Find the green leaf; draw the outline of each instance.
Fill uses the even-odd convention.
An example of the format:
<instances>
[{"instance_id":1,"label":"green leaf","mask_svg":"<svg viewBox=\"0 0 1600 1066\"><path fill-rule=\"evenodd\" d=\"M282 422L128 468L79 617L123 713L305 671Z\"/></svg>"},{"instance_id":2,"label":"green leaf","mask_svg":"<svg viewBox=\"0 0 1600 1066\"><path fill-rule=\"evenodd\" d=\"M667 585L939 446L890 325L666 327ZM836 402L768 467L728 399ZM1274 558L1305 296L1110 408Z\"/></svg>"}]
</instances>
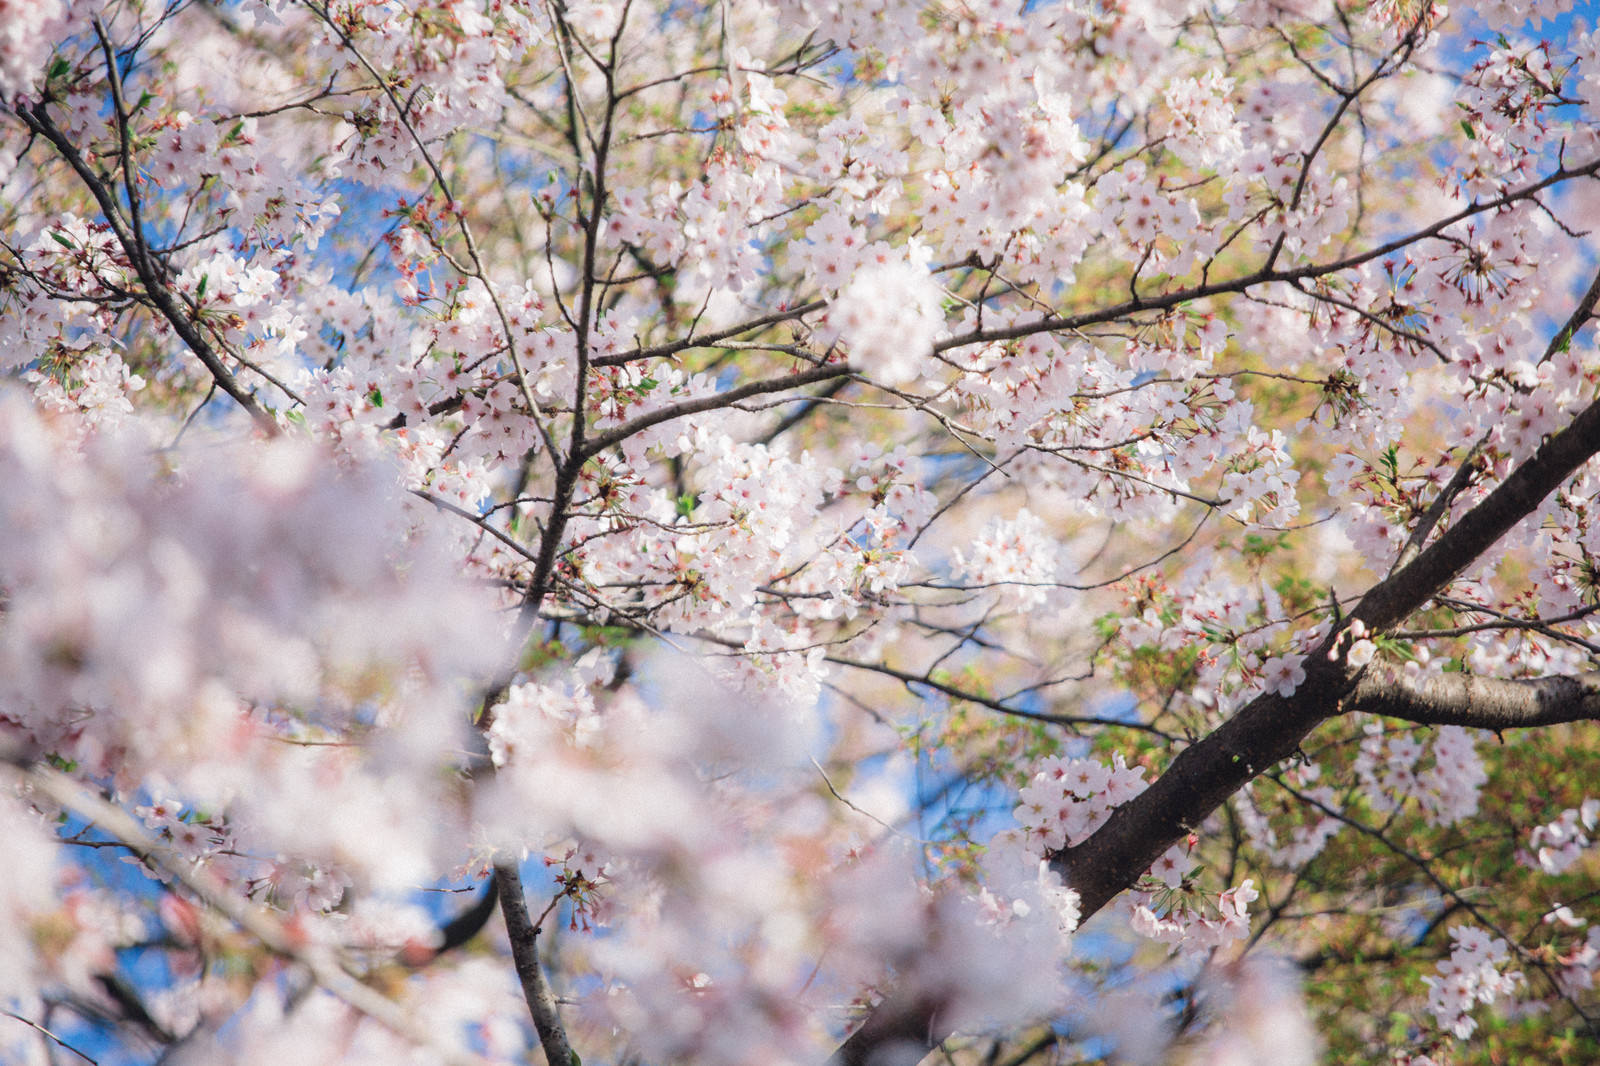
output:
<instances>
[{"instance_id":1,"label":"green leaf","mask_svg":"<svg viewBox=\"0 0 1600 1066\"><path fill-rule=\"evenodd\" d=\"M209 276L208 274L203 274L196 291L196 300L203 300L207 291Z\"/></svg>"},{"instance_id":2,"label":"green leaf","mask_svg":"<svg viewBox=\"0 0 1600 1066\"><path fill-rule=\"evenodd\" d=\"M678 497L675 504L675 509L677 514L685 518L691 517L696 505L696 500L693 494L683 494Z\"/></svg>"},{"instance_id":3,"label":"green leaf","mask_svg":"<svg viewBox=\"0 0 1600 1066\"><path fill-rule=\"evenodd\" d=\"M73 248L74 246L71 240L63 234L55 231L51 231L50 235L56 242L64 247Z\"/></svg>"},{"instance_id":4,"label":"green leaf","mask_svg":"<svg viewBox=\"0 0 1600 1066\"><path fill-rule=\"evenodd\" d=\"M383 408L383 397L380 389L376 386L371 389L367 395L367 399L374 407Z\"/></svg>"},{"instance_id":5,"label":"green leaf","mask_svg":"<svg viewBox=\"0 0 1600 1066\"><path fill-rule=\"evenodd\" d=\"M53 80L61 77L67 73L70 68L70 64L66 58L62 57L56 57L51 64L47 72L47 79Z\"/></svg>"},{"instance_id":6,"label":"green leaf","mask_svg":"<svg viewBox=\"0 0 1600 1066\"><path fill-rule=\"evenodd\" d=\"M1417 655L1409 643L1379 633L1371 638L1378 650L1394 658L1407 662L1417 660Z\"/></svg>"},{"instance_id":7,"label":"green leaf","mask_svg":"<svg viewBox=\"0 0 1600 1066\"><path fill-rule=\"evenodd\" d=\"M1461 119L1459 122L1460 127L1467 138L1474 141L1477 139L1475 131L1471 123L1465 119Z\"/></svg>"},{"instance_id":8,"label":"green leaf","mask_svg":"<svg viewBox=\"0 0 1600 1066\"><path fill-rule=\"evenodd\" d=\"M1393 483L1398 483L1398 448L1397 444L1390 444L1385 450L1380 460L1388 479Z\"/></svg>"},{"instance_id":9,"label":"green leaf","mask_svg":"<svg viewBox=\"0 0 1600 1066\"><path fill-rule=\"evenodd\" d=\"M571 1060L571 1066L582 1066L582 1061L580 1056L576 1049L569 1048L569 1052Z\"/></svg>"}]
</instances>

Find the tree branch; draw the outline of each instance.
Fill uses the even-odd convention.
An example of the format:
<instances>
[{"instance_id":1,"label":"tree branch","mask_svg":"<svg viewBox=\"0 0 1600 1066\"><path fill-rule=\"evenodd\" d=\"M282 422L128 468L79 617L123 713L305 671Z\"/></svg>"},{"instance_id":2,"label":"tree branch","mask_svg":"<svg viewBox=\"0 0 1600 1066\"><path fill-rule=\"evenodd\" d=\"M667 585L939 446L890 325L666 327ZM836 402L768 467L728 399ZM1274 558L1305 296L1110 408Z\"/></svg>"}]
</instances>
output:
<instances>
[{"instance_id":1,"label":"tree branch","mask_svg":"<svg viewBox=\"0 0 1600 1066\"><path fill-rule=\"evenodd\" d=\"M1344 705L1347 710L1377 714L1425 725L1453 725L1499 731L1520 728L1533 728L1577 721L1600 720L1600 672L1529 679L1508 680L1453 673L1411 675L1389 663L1374 663L1362 676Z\"/></svg>"},{"instance_id":2,"label":"tree branch","mask_svg":"<svg viewBox=\"0 0 1600 1066\"><path fill-rule=\"evenodd\" d=\"M732 326L698 335L692 334L675 341L649 347L641 347L612 354L596 356L591 362L594 367L616 366L644 359L665 358L693 348L713 346L719 341L727 339L771 325L799 318L827 307L827 300L814 300L749 319Z\"/></svg>"},{"instance_id":3,"label":"tree branch","mask_svg":"<svg viewBox=\"0 0 1600 1066\"><path fill-rule=\"evenodd\" d=\"M807 369L779 378L759 380L718 393L687 401L650 412L592 438L582 447L581 454L585 460L649 427L681 417L725 407L752 396L790 389L822 380L844 377L852 373L851 367L843 364L832 364Z\"/></svg>"},{"instance_id":4,"label":"tree branch","mask_svg":"<svg viewBox=\"0 0 1600 1066\"><path fill-rule=\"evenodd\" d=\"M986 343L1019 339L1043 332L1065 332L1127 318L1142 312L1166 311L1180 305L1223 294L1242 293L1251 288L1274 282L1289 283L1333 274L1377 260L1436 236L1456 223L1533 198L1546 189L1574 178L1600 176L1600 158L1576 167L1562 167L1544 178L1491 200L1474 203L1421 229L1331 262L1307 264L1286 269L1260 268L1230 280L1203 283L1153 296L1137 296L1121 303L1071 315L1049 315L1039 319L997 327L977 328L939 340L934 345L935 353Z\"/></svg>"},{"instance_id":5,"label":"tree branch","mask_svg":"<svg viewBox=\"0 0 1600 1066\"><path fill-rule=\"evenodd\" d=\"M1080 897L1080 910L1086 919L1135 881L1170 844L1199 825L1234 791L1294 752L1317 724L1348 709L1345 705L1361 674L1346 665L1342 650L1330 658L1340 634L1326 637L1305 659L1306 678L1290 696L1264 692L1201 741L1182 752L1147 791L1117 810L1093 836L1056 856L1052 864ZM1600 449L1600 402L1586 408L1410 563L1368 591L1351 615L1375 634L1394 628L1481 556Z\"/></svg>"},{"instance_id":6,"label":"tree branch","mask_svg":"<svg viewBox=\"0 0 1600 1066\"><path fill-rule=\"evenodd\" d=\"M70 776L43 764L18 765L26 774L27 784L63 808L77 813L186 886L195 896L257 939L268 950L306 968L314 982L357 1011L437 1055L439 1060L458 1066L484 1066L483 1058L440 1041L439 1035L426 1030L406 1008L350 974L329 947L317 943L291 927L271 911L242 897L208 868L172 851L121 807L100 797Z\"/></svg>"},{"instance_id":7,"label":"tree branch","mask_svg":"<svg viewBox=\"0 0 1600 1066\"><path fill-rule=\"evenodd\" d=\"M537 940L540 930L532 921L526 902L520 874L514 861L505 861L495 865L495 882L501 908L511 945L514 964L549 1066L572 1066L576 1061L559 1015L555 996L544 976L538 957Z\"/></svg>"},{"instance_id":8,"label":"tree branch","mask_svg":"<svg viewBox=\"0 0 1600 1066\"><path fill-rule=\"evenodd\" d=\"M78 176L95 200L102 214L139 277L149 300L205 367L219 387L247 411L266 435L275 436L279 431L275 421L239 383L175 298L139 240L127 227L110 190L48 114L42 101L29 108L18 105L14 112L33 133L46 139ZM122 164L126 169L134 165L132 159L123 159Z\"/></svg>"}]
</instances>

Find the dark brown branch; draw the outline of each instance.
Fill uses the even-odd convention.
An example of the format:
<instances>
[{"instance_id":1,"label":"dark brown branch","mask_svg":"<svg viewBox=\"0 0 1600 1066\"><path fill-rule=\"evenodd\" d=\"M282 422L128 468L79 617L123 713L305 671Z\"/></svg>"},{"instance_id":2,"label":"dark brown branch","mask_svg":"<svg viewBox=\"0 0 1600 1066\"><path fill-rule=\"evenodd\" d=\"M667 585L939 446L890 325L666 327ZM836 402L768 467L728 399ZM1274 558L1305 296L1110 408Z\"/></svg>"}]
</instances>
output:
<instances>
[{"instance_id":1,"label":"dark brown branch","mask_svg":"<svg viewBox=\"0 0 1600 1066\"><path fill-rule=\"evenodd\" d=\"M1597 272L1589 287L1566 322L1551 340L1540 361L1542 364L1568 348L1578 332L1594 318L1597 303L1600 303L1600 272Z\"/></svg>"},{"instance_id":2,"label":"dark brown branch","mask_svg":"<svg viewBox=\"0 0 1600 1066\"><path fill-rule=\"evenodd\" d=\"M1418 230L1372 248L1326 263L1304 265L1287 269L1260 268L1239 277L1223 281L1207 282L1155 296L1140 296L1115 305L1073 315L1052 315L1030 322L970 331L935 342L935 353L989 342L1014 340L1040 333L1069 331L1126 318L1142 312L1163 311L1211 296L1245 292L1254 287L1275 282L1291 283L1332 274L1371 262L1436 236L1457 223L1532 198L1547 188L1575 178L1600 175L1600 158L1574 168L1561 168L1537 182L1487 201L1474 204Z\"/></svg>"},{"instance_id":3,"label":"dark brown branch","mask_svg":"<svg viewBox=\"0 0 1600 1066\"><path fill-rule=\"evenodd\" d=\"M592 366L599 367L622 365L644 359L665 358L693 348L711 346L720 341L770 325L795 319L827 307L826 301L816 300L749 319L736 325L697 336L691 335L676 341L650 347L643 347L608 355L596 356L592 361Z\"/></svg>"},{"instance_id":4,"label":"dark brown branch","mask_svg":"<svg viewBox=\"0 0 1600 1066\"><path fill-rule=\"evenodd\" d=\"M1424 543L1448 512L1455 499L1468 486L1477 458L1488 438L1486 433L1471 447L1448 482L1438 493L1412 531L1391 572L1397 571L1410 563L1420 552Z\"/></svg>"},{"instance_id":5,"label":"dark brown branch","mask_svg":"<svg viewBox=\"0 0 1600 1066\"><path fill-rule=\"evenodd\" d=\"M993 698L935 679L930 673L917 674L897 669L883 663L876 663L835 655L826 655L827 662L892 678L899 681L909 689L918 686L937 692L954 700L973 704L1010 717L1073 728L1094 725L1144 732L1168 740L1177 740L1176 736L1136 718L1117 718L1088 715L1061 715L1031 711L1012 706L1006 701L1019 695L1065 681L1082 678L1063 678L1019 690L1007 697Z\"/></svg>"},{"instance_id":6,"label":"dark brown branch","mask_svg":"<svg viewBox=\"0 0 1600 1066\"><path fill-rule=\"evenodd\" d=\"M1384 54L1368 77L1348 91L1332 86L1341 98L1339 103L1308 152L1304 153L1303 160L1288 207L1293 210L1299 207L1315 161L1349 109L1365 91L1378 81L1396 72L1417 47L1417 24L1414 24L1397 50ZM1276 238L1266 259L1268 269L1275 264L1285 244L1287 231Z\"/></svg>"},{"instance_id":7,"label":"dark brown branch","mask_svg":"<svg viewBox=\"0 0 1600 1066\"><path fill-rule=\"evenodd\" d=\"M588 458L652 426L681 417L725 407L752 396L790 389L819 381L847 376L853 371L844 363L810 368L784 377L756 381L721 392L653 411L591 438L582 448L583 457Z\"/></svg>"},{"instance_id":8,"label":"dark brown branch","mask_svg":"<svg viewBox=\"0 0 1600 1066\"><path fill-rule=\"evenodd\" d=\"M1117 810L1094 836L1057 856L1054 865L1080 896L1083 916L1092 914L1133 883L1172 841L1197 827L1236 789L1294 752L1317 724L1344 711L1360 674L1346 666L1342 654L1329 659L1335 637L1325 638L1305 661L1306 678L1290 696L1263 692L1203 740L1179 754L1166 772L1144 793ZM1394 628L1469 566L1600 449L1600 406L1599 402L1582 411L1567 428L1553 436L1484 499L1407 565L1368 591L1351 615L1377 634Z\"/></svg>"},{"instance_id":9,"label":"dark brown branch","mask_svg":"<svg viewBox=\"0 0 1600 1066\"><path fill-rule=\"evenodd\" d=\"M1600 402L1581 411L1566 428L1553 435L1486 497L1405 566L1367 592L1353 614L1375 632L1391 630L1480 557L1600 450Z\"/></svg>"},{"instance_id":10,"label":"dark brown branch","mask_svg":"<svg viewBox=\"0 0 1600 1066\"><path fill-rule=\"evenodd\" d=\"M0 1016L9 1017L33 1029L42 1037L92 1066L98 1066L98 1060L63 1039L44 1025L7 1009L0 1009Z\"/></svg>"},{"instance_id":11,"label":"dark brown branch","mask_svg":"<svg viewBox=\"0 0 1600 1066\"><path fill-rule=\"evenodd\" d=\"M1362 676L1345 705L1346 709L1382 715L1425 725L1452 725L1500 731L1600 719L1600 673L1508 680L1453 673L1410 675L1388 663L1372 665Z\"/></svg>"},{"instance_id":12,"label":"dark brown branch","mask_svg":"<svg viewBox=\"0 0 1600 1066\"><path fill-rule=\"evenodd\" d=\"M201 334L187 312L177 301L135 235L129 230L109 189L48 114L45 103L41 101L30 108L17 107L15 112L31 132L48 140L77 175L92 195L121 247L138 274L148 299L205 367L219 387L244 408L268 435L278 434L277 425L251 394L243 389L212 346ZM122 164L125 168L134 166L132 159L123 159Z\"/></svg>"},{"instance_id":13,"label":"dark brown branch","mask_svg":"<svg viewBox=\"0 0 1600 1066\"><path fill-rule=\"evenodd\" d=\"M513 959L520 983L549 1066L573 1066L575 1060L558 1012L556 998L544 975L538 959L537 940L540 930L533 922L526 904L520 873L512 860L495 865L494 881L512 950Z\"/></svg>"}]
</instances>

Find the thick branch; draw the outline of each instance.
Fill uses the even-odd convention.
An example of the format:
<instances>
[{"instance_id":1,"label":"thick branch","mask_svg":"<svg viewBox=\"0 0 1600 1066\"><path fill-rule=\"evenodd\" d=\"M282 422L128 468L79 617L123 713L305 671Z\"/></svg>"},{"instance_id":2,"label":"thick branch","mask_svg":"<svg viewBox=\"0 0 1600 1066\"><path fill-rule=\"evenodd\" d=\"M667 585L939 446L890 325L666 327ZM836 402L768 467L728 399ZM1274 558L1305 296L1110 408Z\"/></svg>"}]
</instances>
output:
<instances>
[{"instance_id":1,"label":"thick branch","mask_svg":"<svg viewBox=\"0 0 1600 1066\"><path fill-rule=\"evenodd\" d=\"M1479 677L1458 673L1411 675L1389 664L1375 664L1364 673L1345 705L1345 709L1382 715L1425 725L1451 725L1500 731L1600 719L1600 673L1513 680Z\"/></svg>"},{"instance_id":2,"label":"thick branch","mask_svg":"<svg viewBox=\"0 0 1600 1066\"><path fill-rule=\"evenodd\" d=\"M1396 572L1414 560L1433 531L1446 516L1455 500L1466 487L1471 478L1477 458L1488 438L1487 432L1468 451L1447 483L1437 494L1412 531L1390 573Z\"/></svg>"},{"instance_id":3,"label":"thick branch","mask_svg":"<svg viewBox=\"0 0 1600 1066\"><path fill-rule=\"evenodd\" d=\"M1579 413L1567 427L1555 434L1487 496L1407 565L1370 590L1352 614L1376 633L1392 629L1479 558L1600 450L1600 403L1594 403Z\"/></svg>"},{"instance_id":4,"label":"thick branch","mask_svg":"<svg viewBox=\"0 0 1600 1066\"><path fill-rule=\"evenodd\" d=\"M1116 811L1092 837L1058 856L1054 864L1068 884L1080 893L1083 917L1088 917L1133 883L1172 842L1199 825L1235 790L1295 751L1306 736L1325 719L1342 712L1360 674L1346 667L1342 657L1328 659L1332 636L1310 653L1305 664L1307 677L1290 697L1264 692L1214 732L1181 753L1150 789ZM1600 449L1600 402L1583 410L1568 427L1553 436L1495 489L1407 565L1371 589L1351 615L1381 634L1399 624L1487 551Z\"/></svg>"}]
</instances>

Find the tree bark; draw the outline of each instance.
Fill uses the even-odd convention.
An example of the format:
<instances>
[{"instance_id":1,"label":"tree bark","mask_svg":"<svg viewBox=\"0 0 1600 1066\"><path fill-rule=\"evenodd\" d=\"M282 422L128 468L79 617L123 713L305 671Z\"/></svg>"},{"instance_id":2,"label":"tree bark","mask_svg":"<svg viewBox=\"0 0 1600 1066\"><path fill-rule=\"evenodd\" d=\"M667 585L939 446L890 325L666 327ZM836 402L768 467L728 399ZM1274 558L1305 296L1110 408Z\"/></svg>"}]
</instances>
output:
<instances>
[{"instance_id":1,"label":"tree bark","mask_svg":"<svg viewBox=\"0 0 1600 1066\"><path fill-rule=\"evenodd\" d=\"M1345 708L1428 725L1452 725L1496 731L1540 727L1572 722L1600 720L1600 672L1530 679L1506 680L1451 673L1412 676L1391 664L1374 664L1360 679Z\"/></svg>"}]
</instances>

